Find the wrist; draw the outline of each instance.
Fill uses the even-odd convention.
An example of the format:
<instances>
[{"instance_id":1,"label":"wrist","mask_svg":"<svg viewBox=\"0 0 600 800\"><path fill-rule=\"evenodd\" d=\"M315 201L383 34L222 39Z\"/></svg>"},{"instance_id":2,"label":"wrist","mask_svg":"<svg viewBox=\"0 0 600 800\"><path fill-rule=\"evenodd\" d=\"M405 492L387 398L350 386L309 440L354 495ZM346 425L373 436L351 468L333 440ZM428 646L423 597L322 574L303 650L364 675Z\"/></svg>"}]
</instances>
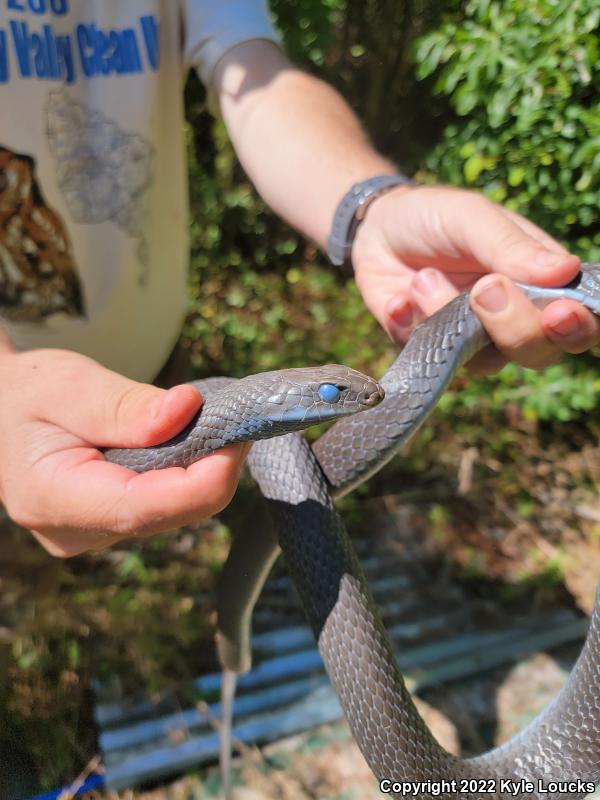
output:
<instances>
[{"instance_id":1,"label":"wrist","mask_svg":"<svg viewBox=\"0 0 600 800\"><path fill-rule=\"evenodd\" d=\"M373 223L386 228L391 224L398 224L397 214L398 202L405 195L410 194L424 187L414 184L407 184L394 187L373 199L366 210L362 223L358 229L356 239L364 227L370 227Z\"/></svg>"},{"instance_id":2,"label":"wrist","mask_svg":"<svg viewBox=\"0 0 600 800\"><path fill-rule=\"evenodd\" d=\"M396 249L398 242L398 227L404 223L399 220L407 220L408 226L409 209L412 204L412 197L407 197L418 190L419 194L427 189L421 186L400 186L376 199L369 207L363 221L358 229L352 246L351 261L353 269L358 282L360 268L388 262L390 258L396 259L401 258L405 255Z\"/></svg>"}]
</instances>

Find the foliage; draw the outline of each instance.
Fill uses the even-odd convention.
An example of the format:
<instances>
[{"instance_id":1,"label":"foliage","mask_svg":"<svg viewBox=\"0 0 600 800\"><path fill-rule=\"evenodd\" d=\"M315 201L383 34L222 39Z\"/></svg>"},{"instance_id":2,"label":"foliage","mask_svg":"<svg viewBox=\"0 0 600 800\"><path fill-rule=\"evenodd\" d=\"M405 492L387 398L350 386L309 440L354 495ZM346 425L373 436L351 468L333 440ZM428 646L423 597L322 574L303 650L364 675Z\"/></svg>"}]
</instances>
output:
<instances>
[{"instance_id":1,"label":"foliage","mask_svg":"<svg viewBox=\"0 0 600 800\"><path fill-rule=\"evenodd\" d=\"M600 8L595 0L476 0L469 0L464 20L448 22L421 38L416 49L417 73L421 78L436 74L435 91L448 96L459 118L446 128L442 140L427 159L428 168L445 181L483 189L491 198L527 215L551 233L568 241L585 259L600 259L600 228L598 212L600 197L600 108L597 101L600 78Z\"/></svg>"},{"instance_id":2,"label":"foliage","mask_svg":"<svg viewBox=\"0 0 600 800\"><path fill-rule=\"evenodd\" d=\"M327 0L271 0L270 5L282 34L286 49L296 63L316 72L339 88L357 112L377 147L408 170L412 172L438 137L447 109L446 100L432 96L427 83L425 87L426 103L423 88L414 79L411 49L413 41L424 32L432 29L442 20L442 14L457 14L462 0Z\"/></svg>"},{"instance_id":3,"label":"foliage","mask_svg":"<svg viewBox=\"0 0 600 800\"><path fill-rule=\"evenodd\" d=\"M509 364L494 379L462 380L459 389L451 389L442 399L440 406L444 413L451 416L459 412L480 414L486 411L495 411L502 414L508 406L518 407L526 419L531 420L566 422L585 416L596 407L600 390L600 382L597 369L590 367L579 359L571 359L565 363L553 365L543 372L523 369L514 364Z\"/></svg>"},{"instance_id":4,"label":"foliage","mask_svg":"<svg viewBox=\"0 0 600 800\"><path fill-rule=\"evenodd\" d=\"M288 0L272 0L270 7L282 35L286 51L295 61L307 65L322 66L335 36L335 26L339 24L346 10L347 0Z\"/></svg>"}]
</instances>

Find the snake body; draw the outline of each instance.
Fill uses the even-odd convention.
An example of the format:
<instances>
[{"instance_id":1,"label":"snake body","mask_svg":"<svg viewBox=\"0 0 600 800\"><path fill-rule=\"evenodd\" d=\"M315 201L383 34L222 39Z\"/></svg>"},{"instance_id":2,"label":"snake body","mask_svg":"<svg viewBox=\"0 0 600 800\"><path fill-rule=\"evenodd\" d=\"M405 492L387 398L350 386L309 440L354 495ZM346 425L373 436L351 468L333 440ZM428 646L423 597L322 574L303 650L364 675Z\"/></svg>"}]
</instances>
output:
<instances>
[{"instance_id":1,"label":"snake body","mask_svg":"<svg viewBox=\"0 0 600 800\"><path fill-rule=\"evenodd\" d=\"M437 742L415 708L396 663L393 650L353 548L331 499L348 491L386 463L426 418L459 366L489 341L476 316L471 312L467 295L461 295L419 326L381 382L386 398L376 384L354 373L344 384L340 377L345 368L334 368L337 378L321 371L314 386L340 384L349 394L341 419L311 447L298 432L256 443L249 457L251 471L266 499L276 534L259 526L235 539L219 593L219 652L226 668L241 672L249 666L249 627L251 610L280 544L331 680L357 742L376 776L403 784L396 797L443 798L583 797L600 778L600 597L596 603L585 645L562 691L542 713L510 741L478 757L462 761L446 752ZM226 432L237 425L246 439L255 437L247 424L230 423L231 401L223 403L221 392L231 399L232 385L229 380L205 385L209 415L225 406L228 424L218 423L219 436L204 427L203 412L181 435L163 446L141 450L106 451L107 458L139 471L170 465L184 465L206 451L207 443L233 441ZM576 282L559 290L522 286L531 299L543 305L559 297L572 297L600 316L600 264L586 264ZM278 395L270 390L277 373L267 373L245 379L254 399ZM358 395L373 406L366 415L347 416L359 408ZM307 414L292 412L290 422L299 429ZM284 424L285 413L265 427ZM250 412L254 425L261 414ZM328 415L336 413L330 399ZM260 436L269 436L264 425Z\"/></svg>"}]
</instances>

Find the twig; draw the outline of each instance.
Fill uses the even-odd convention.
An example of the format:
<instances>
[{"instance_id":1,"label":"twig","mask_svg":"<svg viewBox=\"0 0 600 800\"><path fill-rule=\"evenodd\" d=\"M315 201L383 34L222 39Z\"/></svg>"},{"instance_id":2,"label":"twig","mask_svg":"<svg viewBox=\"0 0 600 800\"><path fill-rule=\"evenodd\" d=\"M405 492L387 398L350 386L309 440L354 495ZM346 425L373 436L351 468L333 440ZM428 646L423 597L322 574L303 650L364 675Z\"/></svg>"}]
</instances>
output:
<instances>
[{"instance_id":1,"label":"twig","mask_svg":"<svg viewBox=\"0 0 600 800\"><path fill-rule=\"evenodd\" d=\"M242 757L250 760L258 755L262 758L259 747L250 747L243 742L232 735L231 739L231 743ZM201 700L195 704L197 710L201 713L205 715L210 725L219 736L221 733L221 720L213 714L206 702Z\"/></svg>"},{"instance_id":2,"label":"twig","mask_svg":"<svg viewBox=\"0 0 600 800\"><path fill-rule=\"evenodd\" d=\"M462 451L458 473L458 493L463 496L469 493L472 487L473 469L475 463L479 457L479 450L475 447L469 447Z\"/></svg>"}]
</instances>

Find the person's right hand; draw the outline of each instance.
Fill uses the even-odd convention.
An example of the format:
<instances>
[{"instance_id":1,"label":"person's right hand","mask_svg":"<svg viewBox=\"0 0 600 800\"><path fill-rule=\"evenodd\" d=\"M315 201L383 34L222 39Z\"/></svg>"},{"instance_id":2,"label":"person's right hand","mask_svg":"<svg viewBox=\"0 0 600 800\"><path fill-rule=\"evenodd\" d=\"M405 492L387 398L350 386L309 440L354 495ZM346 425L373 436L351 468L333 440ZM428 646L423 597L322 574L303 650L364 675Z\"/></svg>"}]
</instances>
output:
<instances>
[{"instance_id":1,"label":"person's right hand","mask_svg":"<svg viewBox=\"0 0 600 800\"><path fill-rule=\"evenodd\" d=\"M129 380L76 353L57 350L37 350L24 353L3 352L0 356L0 416L2 432L0 439L0 501L15 522L31 530L48 552L59 557L71 557L89 550L101 550L119 540L137 536L146 536L214 515L226 505L233 495L249 445L233 445L186 468L167 469L138 474L106 461L97 447L137 447L158 444L182 430L203 403L200 393L190 385L175 386L168 391Z\"/></svg>"}]
</instances>

